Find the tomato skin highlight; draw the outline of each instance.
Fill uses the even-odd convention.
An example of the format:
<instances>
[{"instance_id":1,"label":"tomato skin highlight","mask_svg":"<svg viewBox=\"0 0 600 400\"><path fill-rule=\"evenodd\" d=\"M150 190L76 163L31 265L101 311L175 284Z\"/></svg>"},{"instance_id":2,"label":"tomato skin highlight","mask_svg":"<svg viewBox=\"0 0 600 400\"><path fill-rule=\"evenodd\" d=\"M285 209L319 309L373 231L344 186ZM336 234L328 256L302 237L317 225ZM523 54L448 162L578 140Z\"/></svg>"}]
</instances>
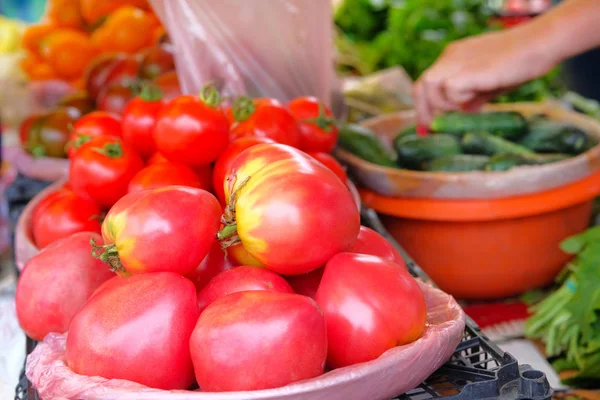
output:
<instances>
[{"instance_id":1,"label":"tomato skin highlight","mask_svg":"<svg viewBox=\"0 0 600 400\"><path fill-rule=\"evenodd\" d=\"M72 321L66 344L66 363L77 375L98 376L110 379L124 379L165 390L188 389L195 380L189 347L189 339L199 314L197 307L195 288L189 280L173 273L163 272L122 278L117 276L106 282L99 288Z\"/></svg>"},{"instance_id":2,"label":"tomato skin highlight","mask_svg":"<svg viewBox=\"0 0 600 400\"><path fill-rule=\"evenodd\" d=\"M41 249L60 239L66 238L77 232L89 232L100 233L101 224L100 219L102 211L98 205L93 201L79 196L70 189L64 188L50 194L39 203L34 210L32 217L32 234L35 244Z\"/></svg>"},{"instance_id":3,"label":"tomato skin highlight","mask_svg":"<svg viewBox=\"0 0 600 400\"><path fill-rule=\"evenodd\" d=\"M176 185L207 189L202 187L199 179L195 172L189 168L183 165L166 162L152 165L145 167L136 174L130 182L128 188L128 193L149 189L154 189L167 186Z\"/></svg>"},{"instance_id":4,"label":"tomato skin highlight","mask_svg":"<svg viewBox=\"0 0 600 400\"><path fill-rule=\"evenodd\" d=\"M295 99L288 104L288 107L294 117L298 121L299 129L299 148L306 152L319 152L330 153L335 147L339 134L337 126L330 124L326 127L321 127L316 123L307 121L319 118L320 107L323 107L324 117L332 119L333 115L330 109L320 103L318 99L314 97L301 97Z\"/></svg>"},{"instance_id":5,"label":"tomato skin highlight","mask_svg":"<svg viewBox=\"0 0 600 400\"><path fill-rule=\"evenodd\" d=\"M28 261L18 281L15 299L17 315L21 326L28 336L35 340L41 341L48 333L53 332L63 333L67 331L72 319L92 294L102 283L115 276L103 263L92 256L89 243L91 237L101 244L101 236L95 233L80 232L52 244Z\"/></svg>"},{"instance_id":6,"label":"tomato skin highlight","mask_svg":"<svg viewBox=\"0 0 600 400\"><path fill-rule=\"evenodd\" d=\"M186 164L193 167L205 165L215 161L226 148L229 140L229 124L225 115L221 109L213 108L194 96L180 96L167 103L158 115L158 119L153 134L156 145L158 151L169 160Z\"/></svg>"},{"instance_id":7,"label":"tomato skin highlight","mask_svg":"<svg viewBox=\"0 0 600 400\"><path fill-rule=\"evenodd\" d=\"M350 253L363 254L377 256L397 264L403 267L406 267L405 261L399 253L390 242L377 232L365 226L361 226L357 239L353 245L346 251Z\"/></svg>"},{"instance_id":8,"label":"tomato skin highlight","mask_svg":"<svg viewBox=\"0 0 600 400\"><path fill-rule=\"evenodd\" d=\"M316 301L322 309L327 320L328 340L328 365L337 368L375 359L391 348L416 341L424 333L427 315L425 299L418 284L405 268L376 256L345 253L339 253L327 263L316 297Z\"/></svg>"},{"instance_id":9,"label":"tomato skin highlight","mask_svg":"<svg viewBox=\"0 0 600 400\"><path fill-rule=\"evenodd\" d=\"M210 280L223 272L233 267L231 260L227 257L226 253L222 250L220 242L218 240L214 240L208 253L196 269L186 275L186 277L192 281L198 291L205 287Z\"/></svg>"},{"instance_id":10,"label":"tomato skin highlight","mask_svg":"<svg viewBox=\"0 0 600 400\"><path fill-rule=\"evenodd\" d=\"M315 159L320 162L327 167L338 176L343 183L346 184L347 178L346 172L342 165L332 156L330 154L321 152L309 152L308 154Z\"/></svg>"},{"instance_id":11,"label":"tomato skin highlight","mask_svg":"<svg viewBox=\"0 0 600 400\"><path fill-rule=\"evenodd\" d=\"M97 137L81 146L71 161L69 173L71 185L74 191L80 195L92 199L102 207L109 208L127 193L129 182L143 167L143 162L139 155L127 144L116 138L108 137ZM107 154L113 149L115 150L115 154Z\"/></svg>"},{"instance_id":12,"label":"tomato skin highlight","mask_svg":"<svg viewBox=\"0 0 600 400\"><path fill-rule=\"evenodd\" d=\"M270 99L253 99L254 111L246 120L234 123L231 129L231 141L244 137L252 137L267 138L279 143L297 147L299 142L299 130L297 122L288 110L276 100Z\"/></svg>"},{"instance_id":13,"label":"tomato skin highlight","mask_svg":"<svg viewBox=\"0 0 600 400\"><path fill-rule=\"evenodd\" d=\"M301 380L318 376L323 374L327 347L325 320L320 309L313 300L301 295L266 291L246 291L231 294L217 300L207 307L200 316L190 340L190 347L196 378L202 390L207 392L228 391L256 390L280 387Z\"/></svg>"},{"instance_id":14,"label":"tomato skin highlight","mask_svg":"<svg viewBox=\"0 0 600 400\"><path fill-rule=\"evenodd\" d=\"M212 303L216 300L232 293L257 290L273 291L283 293L295 293L291 286L280 276L266 269L252 266L239 266L228 270L216 276L203 288L198 293L198 305L201 312Z\"/></svg>"},{"instance_id":15,"label":"tomato skin highlight","mask_svg":"<svg viewBox=\"0 0 600 400\"><path fill-rule=\"evenodd\" d=\"M166 187L127 194L112 207L103 222L102 231L105 244L114 244L125 272L134 275L143 273L168 271L184 275L192 272L201 262L208 253L220 226L221 207L213 195L201 189L179 186Z\"/></svg>"},{"instance_id":16,"label":"tomato skin highlight","mask_svg":"<svg viewBox=\"0 0 600 400\"><path fill-rule=\"evenodd\" d=\"M224 152L220 155L215 164L212 176L213 187L217 197L222 202L220 203L225 204L225 197L224 186L227 172L236 157L245 150L257 144L276 143L272 140L267 138L249 137L242 137L230 143Z\"/></svg>"},{"instance_id":17,"label":"tomato skin highlight","mask_svg":"<svg viewBox=\"0 0 600 400\"><path fill-rule=\"evenodd\" d=\"M355 241L360 229L360 218L358 210L350 192L335 174L323 165L301 151L282 145L265 144L254 146L245 151L234 161L229 174L231 190L226 192L229 201L229 193L238 193L235 208L235 218L237 225L237 233L246 251L265 267L283 275L296 275L306 273L324 265L334 255L348 249Z\"/></svg>"},{"instance_id":18,"label":"tomato skin highlight","mask_svg":"<svg viewBox=\"0 0 600 400\"><path fill-rule=\"evenodd\" d=\"M107 136L120 137L122 133L121 128L121 118L118 114L100 111L95 111L81 117L73 126L73 130L70 134L68 148L68 155L71 159L82 144L94 137Z\"/></svg>"},{"instance_id":19,"label":"tomato skin highlight","mask_svg":"<svg viewBox=\"0 0 600 400\"><path fill-rule=\"evenodd\" d=\"M124 141L128 142L145 160L154 154L156 147L153 136L153 131L156 124L158 115L164 104L162 100L149 101L136 97L128 103L123 112L123 120L122 124L123 136Z\"/></svg>"}]
</instances>

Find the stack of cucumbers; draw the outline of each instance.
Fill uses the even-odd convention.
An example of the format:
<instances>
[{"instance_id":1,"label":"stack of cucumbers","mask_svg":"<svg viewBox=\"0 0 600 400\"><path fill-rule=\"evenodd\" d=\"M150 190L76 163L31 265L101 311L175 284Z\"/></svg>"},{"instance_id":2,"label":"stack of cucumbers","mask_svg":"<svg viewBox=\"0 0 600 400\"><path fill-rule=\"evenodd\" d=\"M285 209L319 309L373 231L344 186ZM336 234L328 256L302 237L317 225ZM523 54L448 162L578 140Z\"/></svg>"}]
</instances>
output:
<instances>
[{"instance_id":1,"label":"stack of cucumbers","mask_svg":"<svg viewBox=\"0 0 600 400\"><path fill-rule=\"evenodd\" d=\"M383 145L375 135L367 129L356 125L345 126L340 131L340 146L369 162L384 166L423 171L441 172L506 171L514 167L526 165L538 165L556 162L579 154L593 147L598 142L582 130L570 124L551 120L543 114L534 115L528 119L518 112L512 111L500 111L496 112L468 113L453 112L440 115L435 118L430 128L434 132L424 136L417 135L415 127L411 127L399 133L394 140L394 151Z\"/></svg>"}]
</instances>

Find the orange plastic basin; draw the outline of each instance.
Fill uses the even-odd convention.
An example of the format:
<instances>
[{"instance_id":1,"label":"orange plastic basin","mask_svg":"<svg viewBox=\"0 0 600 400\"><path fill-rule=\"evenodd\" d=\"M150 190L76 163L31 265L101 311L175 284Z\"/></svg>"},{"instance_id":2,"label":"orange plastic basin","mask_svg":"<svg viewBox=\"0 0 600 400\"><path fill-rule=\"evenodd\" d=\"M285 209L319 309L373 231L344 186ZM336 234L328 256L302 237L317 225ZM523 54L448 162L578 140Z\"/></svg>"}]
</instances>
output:
<instances>
[{"instance_id":1,"label":"orange plastic basin","mask_svg":"<svg viewBox=\"0 0 600 400\"><path fill-rule=\"evenodd\" d=\"M360 190L364 204L383 214L383 222L389 231L417 262L443 290L457 297L467 299L490 299L510 296L550 284L570 257L559 249L560 242L567 237L579 233L588 227L592 211L592 201L600 192L600 170L582 180L548 191L523 196L486 200L456 200L385 197L365 189Z\"/></svg>"}]
</instances>

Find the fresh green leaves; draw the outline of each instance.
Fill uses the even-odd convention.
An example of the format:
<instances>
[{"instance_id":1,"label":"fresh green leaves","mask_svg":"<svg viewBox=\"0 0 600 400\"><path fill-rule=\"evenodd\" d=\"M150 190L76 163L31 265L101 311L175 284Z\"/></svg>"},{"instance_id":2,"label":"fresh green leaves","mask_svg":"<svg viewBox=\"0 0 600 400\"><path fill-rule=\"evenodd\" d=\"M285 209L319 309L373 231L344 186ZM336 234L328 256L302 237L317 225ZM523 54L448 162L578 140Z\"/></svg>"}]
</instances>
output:
<instances>
[{"instance_id":1,"label":"fresh green leaves","mask_svg":"<svg viewBox=\"0 0 600 400\"><path fill-rule=\"evenodd\" d=\"M567 253L577 255L569 265L570 272L559 289L533 308L534 314L527 323L525 334L530 337L542 339L546 345L546 350L549 356L559 356L552 366L559 370L574 369L577 373L564 380L566 384L588 387L600 387L600 227L593 227L582 233L567 239L561 243L561 249Z\"/></svg>"}]
</instances>

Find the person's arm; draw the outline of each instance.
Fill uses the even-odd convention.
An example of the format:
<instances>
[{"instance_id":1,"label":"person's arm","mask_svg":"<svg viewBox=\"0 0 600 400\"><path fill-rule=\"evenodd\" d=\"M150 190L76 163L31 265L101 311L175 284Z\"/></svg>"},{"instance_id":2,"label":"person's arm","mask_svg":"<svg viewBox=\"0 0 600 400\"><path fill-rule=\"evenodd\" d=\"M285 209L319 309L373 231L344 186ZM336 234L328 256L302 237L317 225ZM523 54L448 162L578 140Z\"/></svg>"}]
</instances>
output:
<instances>
[{"instance_id":1,"label":"person's arm","mask_svg":"<svg viewBox=\"0 0 600 400\"><path fill-rule=\"evenodd\" d=\"M600 0L567 0L545 14L519 26L504 31L489 33L464 39L450 44L432 66L424 72L415 84L413 89L419 124L428 126L436 112L460 109L476 109L499 93L547 73L554 66L565 59L600 45Z\"/></svg>"}]
</instances>

